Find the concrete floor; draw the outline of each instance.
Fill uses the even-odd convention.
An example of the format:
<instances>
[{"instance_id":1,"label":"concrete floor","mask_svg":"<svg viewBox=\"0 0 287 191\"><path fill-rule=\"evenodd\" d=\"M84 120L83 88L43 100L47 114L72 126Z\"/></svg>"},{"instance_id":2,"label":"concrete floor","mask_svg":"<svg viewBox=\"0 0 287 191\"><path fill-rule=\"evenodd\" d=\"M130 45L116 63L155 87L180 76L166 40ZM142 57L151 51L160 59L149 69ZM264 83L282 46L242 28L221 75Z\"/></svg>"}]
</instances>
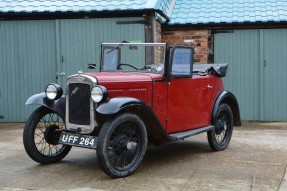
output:
<instances>
[{"instance_id":1,"label":"concrete floor","mask_svg":"<svg viewBox=\"0 0 287 191\"><path fill-rule=\"evenodd\" d=\"M232 140L227 150L219 152L213 152L209 147L205 133L182 141L170 143L160 147L149 147L142 164L135 174L125 178L116 179L112 179L102 172L97 162L96 151L74 147L65 159L58 163L47 165L40 165L30 159L23 148L22 137L22 129L25 124L20 124L0 123L0 190L16 191L27 190L63 190L76 191L81 190L85 191L104 190L184 190L221 190L229 190L248 191L252 190L273 191L278 190L283 191L287 191L286 176L284 177L287 161L287 123L254 123L244 122L242 127L235 127Z\"/></svg>"}]
</instances>

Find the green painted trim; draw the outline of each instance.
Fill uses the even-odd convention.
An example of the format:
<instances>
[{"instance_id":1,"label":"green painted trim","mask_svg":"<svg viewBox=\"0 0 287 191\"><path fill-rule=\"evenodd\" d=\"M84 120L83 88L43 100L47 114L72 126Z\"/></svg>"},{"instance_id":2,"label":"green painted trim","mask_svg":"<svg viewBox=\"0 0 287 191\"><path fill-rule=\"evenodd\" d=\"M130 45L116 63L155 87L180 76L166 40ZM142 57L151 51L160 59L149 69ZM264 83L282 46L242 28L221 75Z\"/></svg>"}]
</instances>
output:
<instances>
[{"instance_id":1,"label":"green painted trim","mask_svg":"<svg viewBox=\"0 0 287 191\"><path fill-rule=\"evenodd\" d=\"M56 82L60 84L61 84L61 79L58 78L60 77L56 75L60 72L61 72L61 52L60 35L60 22L59 20L55 20L55 27L56 43L55 41L56 45L56 68L57 70L55 76L56 74L55 78L56 76Z\"/></svg>"},{"instance_id":2,"label":"green painted trim","mask_svg":"<svg viewBox=\"0 0 287 191\"><path fill-rule=\"evenodd\" d=\"M259 32L259 66L259 70L260 70L259 74L260 78L259 84L260 98L259 96L260 101L259 110L259 114L260 120L264 120L264 86L265 82L264 75L264 37L264 33L263 29L260 29Z\"/></svg>"}]
</instances>

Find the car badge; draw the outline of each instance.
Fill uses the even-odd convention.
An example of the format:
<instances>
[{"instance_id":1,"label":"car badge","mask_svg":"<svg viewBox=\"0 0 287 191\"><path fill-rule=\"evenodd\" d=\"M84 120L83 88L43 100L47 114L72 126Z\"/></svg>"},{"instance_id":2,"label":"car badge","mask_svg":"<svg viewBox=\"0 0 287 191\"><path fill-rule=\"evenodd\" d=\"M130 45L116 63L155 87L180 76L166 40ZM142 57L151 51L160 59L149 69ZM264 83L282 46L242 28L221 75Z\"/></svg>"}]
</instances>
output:
<instances>
[{"instance_id":1,"label":"car badge","mask_svg":"<svg viewBox=\"0 0 287 191\"><path fill-rule=\"evenodd\" d=\"M76 94L76 92L80 89L78 87L74 87L76 88L72 90L71 95L72 96Z\"/></svg>"}]
</instances>

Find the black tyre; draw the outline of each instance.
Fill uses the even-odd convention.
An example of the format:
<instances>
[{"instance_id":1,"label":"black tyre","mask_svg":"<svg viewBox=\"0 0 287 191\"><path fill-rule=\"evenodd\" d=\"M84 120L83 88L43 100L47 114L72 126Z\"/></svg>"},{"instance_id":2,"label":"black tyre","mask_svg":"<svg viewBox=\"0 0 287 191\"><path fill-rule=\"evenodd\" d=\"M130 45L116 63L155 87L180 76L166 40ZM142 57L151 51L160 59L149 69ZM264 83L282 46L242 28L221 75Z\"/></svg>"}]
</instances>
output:
<instances>
[{"instance_id":1,"label":"black tyre","mask_svg":"<svg viewBox=\"0 0 287 191\"><path fill-rule=\"evenodd\" d=\"M214 131L210 131L207 133L209 145L214 151L218 151L223 150L227 148L230 142L232 136L233 128L233 116L232 111L229 106L230 105L225 104L221 104L218 109L216 113L216 117L213 122L214 127L215 125L215 129Z\"/></svg>"},{"instance_id":2,"label":"black tyre","mask_svg":"<svg viewBox=\"0 0 287 191\"><path fill-rule=\"evenodd\" d=\"M27 122L24 128L23 137L24 148L29 156L35 161L39 163L44 164L53 163L61 160L70 152L71 146L60 144L58 142L60 135L60 131L57 131L57 129L65 129L65 124L62 118L57 114L53 111L45 107L40 107L32 113Z\"/></svg>"},{"instance_id":3,"label":"black tyre","mask_svg":"<svg viewBox=\"0 0 287 191\"><path fill-rule=\"evenodd\" d=\"M127 113L118 116L114 119L106 121L103 126L99 134L97 149L97 156L99 164L103 171L108 175L115 178L124 177L129 175L136 171L140 165L142 161L146 151L147 145L147 134L145 126L141 119L137 116L133 114Z\"/></svg>"}]
</instances>

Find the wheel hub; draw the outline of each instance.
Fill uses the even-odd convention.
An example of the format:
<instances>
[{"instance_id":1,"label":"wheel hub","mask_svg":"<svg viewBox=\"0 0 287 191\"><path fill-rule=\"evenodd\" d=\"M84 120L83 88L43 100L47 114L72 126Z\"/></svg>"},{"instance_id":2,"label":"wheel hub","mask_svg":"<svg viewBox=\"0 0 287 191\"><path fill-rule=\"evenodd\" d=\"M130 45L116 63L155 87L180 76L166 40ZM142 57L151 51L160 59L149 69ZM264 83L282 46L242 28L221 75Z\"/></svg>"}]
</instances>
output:
<instances>
[{"instance_id":1,"label":"wheel hub","mask_svg":"<svg viewBox=\"0 0 287 191\"><path fill-rule=\"evenodd\" d=\"M129 140L128 136L124 134L122 134L118 135L115 139L114 144L116 151L117 154L120 154L125 150L129 149Z\"/></svg>"},{"instance_id":2,"label":"wheel hub","mask_svg":"<svg viewBox=\"0 0 287 191\"><path fill-rule=\"evenodd\" d=\"M44 133L44 137L46 141L48 144L57 145L60 137L60 132L57 132L56 129L60 129L57 125L53 124L54 125L49 125L46 129Z\"/></svg>"},{"instance_id":3,"label":"wheel hub","mask_svg":"<svg viewBox=\"0 0 287 191\"><path fill-rule=\"evenodd\" d=\"M224 130L224 121L222 120L218 120L215 126L215 133L217 134L221 134Z\"/></svg>"}]
</instances>

